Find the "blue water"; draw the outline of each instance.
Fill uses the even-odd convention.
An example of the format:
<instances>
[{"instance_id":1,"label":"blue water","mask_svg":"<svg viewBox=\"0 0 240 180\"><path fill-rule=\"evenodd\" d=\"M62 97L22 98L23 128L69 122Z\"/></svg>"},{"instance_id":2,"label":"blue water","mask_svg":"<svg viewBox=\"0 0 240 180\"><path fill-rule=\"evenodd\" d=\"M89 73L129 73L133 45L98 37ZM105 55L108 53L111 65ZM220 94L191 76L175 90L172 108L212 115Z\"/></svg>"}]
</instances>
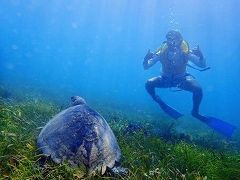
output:
<instances>
[{"instance_id":1,"label":"blue water","mask_svg":"<svg viewBox=\"0 0 240 180\"><path fill-rule=\"evenodd\" d=\"M190 0L171 0L167 1L153 0L127 0L115 1L105 0L101 1L97 0L54 0L50 1L44 0L39 1L35 0L24 1L18 0L1 0L0 8L0 84L15 86L21 89L25 87L52 92L56 96L81 95L87 100L97 100L103 103L110 102L131 108L137 107L149 113L160 110L147 93L144 86L147 79L159 75L161 65L157 64L147 71L143 71L142 62L148 49L154 50L159 47L165 39L165 35L169 29L179 29L187 42L193 47L199 44L206 58L211 70L204 72L189 69L190 73L196 77L203 88L204 95L201 107L201 113L216 116L239 126L240 85L239 81L240 73L240 25L239 21L240 13L240 1L236 0ZM160 89L156 91L169 104L188 116L192 106L191 94L187 92L173 92L168 89Z\"/></svg>"}]
</instances>

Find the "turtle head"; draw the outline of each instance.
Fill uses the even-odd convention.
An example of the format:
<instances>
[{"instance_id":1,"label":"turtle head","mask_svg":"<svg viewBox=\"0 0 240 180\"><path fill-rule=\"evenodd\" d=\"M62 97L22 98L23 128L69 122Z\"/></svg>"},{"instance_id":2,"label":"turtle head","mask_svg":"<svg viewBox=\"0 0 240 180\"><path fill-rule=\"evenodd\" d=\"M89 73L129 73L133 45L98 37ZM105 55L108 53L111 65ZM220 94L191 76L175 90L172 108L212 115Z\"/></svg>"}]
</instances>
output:
<instances>
[{"instance_id":1,"label":"turtle head","mask_svg":"<svg viewBox=\"0 0 240 180\"><path fill-rule=\"evenodd\" d=\"M71 99L71 105L73 106L86 104L86 102L82 97L78 96L72 96Z\"/></svg>"}]
</instances>

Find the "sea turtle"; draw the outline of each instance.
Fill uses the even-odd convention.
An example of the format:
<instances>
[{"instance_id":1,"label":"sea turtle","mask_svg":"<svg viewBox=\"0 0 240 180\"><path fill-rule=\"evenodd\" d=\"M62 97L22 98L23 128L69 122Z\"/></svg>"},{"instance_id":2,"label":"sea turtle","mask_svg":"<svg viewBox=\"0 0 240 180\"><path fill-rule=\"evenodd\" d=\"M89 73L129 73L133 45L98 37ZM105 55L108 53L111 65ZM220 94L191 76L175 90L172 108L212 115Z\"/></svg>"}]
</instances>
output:
<instances>
[{"instance_id":1,"label":"sea turtle","mask_svg":"<svg viewBox=\"0 0 240 180\"><path fill-rule=\"evenodd\" d=\"M115 165L120 163L121 153L118 143L111 129L103 117L98 113L87 105L84 99L78 96L71 97L72 102L72 106L64 110L51 119L41 131L38 138L37 144L42 153L50 157L54 162L59 163L66 161L72 165L76 166L79 165L84 165L88 171L88 174L94 174L97 172L104 174L108 168L113 173L126 174L126 169Z\"/></svg>"}]
</instances>

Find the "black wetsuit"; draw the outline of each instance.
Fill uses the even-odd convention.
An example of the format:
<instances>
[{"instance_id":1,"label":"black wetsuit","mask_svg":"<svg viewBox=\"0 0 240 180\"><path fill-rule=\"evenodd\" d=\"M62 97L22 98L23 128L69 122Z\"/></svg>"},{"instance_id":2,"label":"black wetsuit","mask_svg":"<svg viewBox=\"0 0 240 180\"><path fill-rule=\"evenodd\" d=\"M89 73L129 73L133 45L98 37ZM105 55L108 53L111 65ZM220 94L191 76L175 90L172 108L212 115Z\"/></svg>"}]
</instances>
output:
<instances>
[{"instance_id":1,"label":"black wetsuit","mask_svg":"<svg viewBox=\"0 0 240 180\"><path fill-rule=\"evenodd\" d=\"M156 53L153 57L143 62L144 69L148 69L158 61L162 64L162 76L154 77L148 80L145 85L147 91L155 101L161 105L164 104L160 97L155 94L155 88L165 88L176 87L193 93L193 106L192 113L198 113L200 104L202 99L202 89L194 77L187 73L186 69L188 61L192 61L195 64L200 67L205 67L205 61L191 53L186 53L182 52L180 48L173 50L167 50L162 53Z\"/></svg>"}]
</instances>

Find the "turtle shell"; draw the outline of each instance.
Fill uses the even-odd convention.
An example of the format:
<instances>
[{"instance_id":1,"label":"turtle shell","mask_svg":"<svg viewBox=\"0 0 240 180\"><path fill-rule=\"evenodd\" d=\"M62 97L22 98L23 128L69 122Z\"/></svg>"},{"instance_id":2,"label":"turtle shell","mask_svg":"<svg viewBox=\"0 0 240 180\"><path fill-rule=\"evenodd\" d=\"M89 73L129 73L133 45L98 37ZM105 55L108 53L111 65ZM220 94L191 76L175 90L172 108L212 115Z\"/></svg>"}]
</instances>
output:
<instances>
[{"instance_id":1,"label":"turtle shell","mask_svg":"<svg viewBox=\"0 0 240 180\"><path fill-rule=\"evenodd\" d=\"M116 162L120 161L121 154L119 146L115 137L111 129L104 118L98 113L85 104L72 106L61 112L51 119L42 130L39 135L37 142L38 145L43 154L50 156L53 161L57 163L61 163L65 161L73 165L84 165L88 170L89 174L95 173L96 171L101 172L101 175L105 173L107 167L112 168Z\"/></svg>"}]
</instances>

